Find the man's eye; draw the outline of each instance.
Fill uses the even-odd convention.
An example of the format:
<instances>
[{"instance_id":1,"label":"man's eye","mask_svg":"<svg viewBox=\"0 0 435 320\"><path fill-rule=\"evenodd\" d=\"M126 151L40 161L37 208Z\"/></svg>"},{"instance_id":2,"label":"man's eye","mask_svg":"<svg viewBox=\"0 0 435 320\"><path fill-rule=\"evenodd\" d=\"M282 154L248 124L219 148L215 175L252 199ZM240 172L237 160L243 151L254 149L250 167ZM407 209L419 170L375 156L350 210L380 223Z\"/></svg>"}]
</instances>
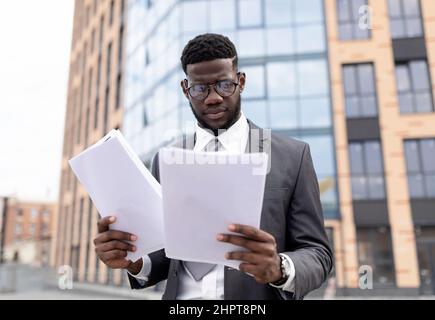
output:
<instances>
[{"instance_id":1,"label":"man's eye","mask_svg":"<svg viewBox=\"0 0 435 320\"><path fill-rule=\"evenodd\" d=\"M219 83L220 88L225 90L230 89L230 88L232 84L228 81L223 81Z\"/></svg>"},{"instance_id":2,"label":"man's eye","mask_svg":"<svg viewBox=\"0 0 435 320\"><path fill-rule=\"evenodd\" d=\"M199 92L205 92L206 90L206 86L202 85L196 85L193 87L194 91Z\"/></svg>"}]
</instances>

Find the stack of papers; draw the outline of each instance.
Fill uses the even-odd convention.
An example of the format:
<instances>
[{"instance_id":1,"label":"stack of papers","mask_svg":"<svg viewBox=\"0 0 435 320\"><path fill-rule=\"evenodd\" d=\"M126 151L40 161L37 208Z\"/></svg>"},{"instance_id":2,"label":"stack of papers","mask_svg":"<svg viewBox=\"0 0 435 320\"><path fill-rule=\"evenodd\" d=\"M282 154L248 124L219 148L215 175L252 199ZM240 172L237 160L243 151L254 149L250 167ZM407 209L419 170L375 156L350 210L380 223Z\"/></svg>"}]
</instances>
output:
<instances>
[{"instance_id":1,"label":"stack of papers","mask_svg":"<svg viewBox=\"0 0 435 320\"><path fill-rule=\"evenodd\" d=\"M225 260L225 253L231 251L244 251L239 247L215 240L219 233L229 233L228 226L233 223L248 225L259 229L268 157L267 153L237 154L230 154L222 152L196 152L189 150L173 148L162 148L160 152L159 160L160 178L163 196L165 247L166 255L171 258L225 265L238 269L240 262L233 260Z\"/></svg>"},{"instance_id":2,"label":"stack of papers","mask_svg":"<svg viewBox=\"0 0 435 320\"><path fill-rule=\"evenodd\" d=\"M99 213L103 217L113 215L117 217L116 222L110 225L110 229L124 231L135 235L139 238L134 243L137 248L136 252L128 252L127 259L135 261L147 254L163 248L164 244L162 203L161 188L159 184L127 143L119 130L112 130L104 138L69 161L71 168L90 196Z\"/></svg>"}]
</instances>

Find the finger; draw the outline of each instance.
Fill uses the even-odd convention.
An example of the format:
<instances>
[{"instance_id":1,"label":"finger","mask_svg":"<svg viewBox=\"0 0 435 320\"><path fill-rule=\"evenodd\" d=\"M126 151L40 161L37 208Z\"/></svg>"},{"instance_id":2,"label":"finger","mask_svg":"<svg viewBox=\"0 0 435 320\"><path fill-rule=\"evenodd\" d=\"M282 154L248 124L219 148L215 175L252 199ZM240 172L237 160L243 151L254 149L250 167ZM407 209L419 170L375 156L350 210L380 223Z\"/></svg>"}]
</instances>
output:
<instances>
[{"instance_id":1,"label":"finger","mask_svg":"<svg viewBox=\"0 0 435 320\"><path fill-rule=\"evenodd\" d=\"M274 237L270 234L264 231L250 226L238 224L233 224L229 225L228 230L233 232L242 234L249 238L253 240L268 242L270 242L275 241Z\"/></svg>"},{"instance_id":2,"label":"finger","mask_svg":"<svg viewBox=\"0 0 435 320\"><path fill-rule=\"evenodd\" d=\"M270 250L270 244L266 242L263 242L252 240L242 236L227 234L221 234L217 236L217 240L223 242L229 243L240 247L248 249L250 251L259 253L261 252L268 253Z\"/></svg>"},{"instance_id":3,"label":"finger","mask_svg":"<svg viewBox=\"0 0 435 320\"><path fill-rule=\"evenodd\" d=\"M237 260L245 262L250 264L257 265L261 264L264 259L264 256L256 253L251 252L247 252L237 251L235 252L228 252L225 254L225 258L229 260Z\"/></svg>"},{"instance_id":4,"label":"finger","mask_svg":"<svg viewBox=\"0 0 435 320\"><path fill-rule=\"evenodd\" d=\"M136 241L138 237L129 233L116 230L110 230L101 234L99 237L100 242L108 242L113 240L128 241Z\"/></svg>"},{"instance_id":5,"label":"finger","mask_svg":"<svg viewBox=\"0 0 435 320\"><path fill-rule=\"evenodd\" d=\"M127 255L127 251L121 250L114 250L106 252L105 252L101 254L102 260L108 261L113 260L125 258Z\"/></svg>"},{"instance_id":6,"label":"finger","mask_svg":"<svg viewBox=\"0 0 435 320\"><path fill-rule=\"evenodd\" d=\"M102 233L109 230L109 225L114 223L116 221L116 217L112 216L108 216L106 217L101 219L97 222L98 228L98 233Z\"/></svg>"},{"instance_id":7,"label":"finger","mask_svg":"<svg viewBox=\"0 0 435 320\"><path fill-rule=\"evenodd\" d=\"M113 241L106 242L100 245L98 249L101 252L107 252L112 250L116 250L116 249L134 252L137 250L136 246L129 244L128 243L116 240L111 240Z\"/></svg>"}]
</instances>

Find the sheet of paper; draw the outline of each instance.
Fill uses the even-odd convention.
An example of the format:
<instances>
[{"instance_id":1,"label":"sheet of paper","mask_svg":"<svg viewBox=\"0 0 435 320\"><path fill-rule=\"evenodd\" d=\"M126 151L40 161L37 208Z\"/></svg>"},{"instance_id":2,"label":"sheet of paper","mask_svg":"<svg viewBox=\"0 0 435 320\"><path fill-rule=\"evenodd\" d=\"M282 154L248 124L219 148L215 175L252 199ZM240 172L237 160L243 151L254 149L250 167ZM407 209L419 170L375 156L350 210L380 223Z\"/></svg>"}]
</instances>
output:
<instances>
[{"instance_id":1,"label":"sheet of paper","mask_svg":"<svg viewBox=\"0 0 435 320\"><path fill-rule=\"evenodd\" d=\"M71 168L88 193L101 216L116 215L118 220L109 228L131 233L139 238L133 243L137 248L136 252L129 252L127 258L134 261L147 254L160 249L164 248L163 221L162 194L160 185L144 165L128 144L119 130L112 130L102 139L69 161Z\"/></svg>"},{"instance_id":2,"label":"sheet of paper","mask_svg":"<svg viewBox=\"0 0 435 320\"><path fill-rule=\"evenodd\" d=\"M264 153L238 154L199 152L174 148L162 148L159 153L160 175L163 197L165 240L166 255L171 258L192 261L205 262L225 265L238 269L240 262L225 259L225 253L229 251L244 251L240 247L216 241L216 236L221 233L230 233L227 228L229 224L236 223L248 225L259 228L267 167L268 155Z\"/></svg>"}]
</instances>

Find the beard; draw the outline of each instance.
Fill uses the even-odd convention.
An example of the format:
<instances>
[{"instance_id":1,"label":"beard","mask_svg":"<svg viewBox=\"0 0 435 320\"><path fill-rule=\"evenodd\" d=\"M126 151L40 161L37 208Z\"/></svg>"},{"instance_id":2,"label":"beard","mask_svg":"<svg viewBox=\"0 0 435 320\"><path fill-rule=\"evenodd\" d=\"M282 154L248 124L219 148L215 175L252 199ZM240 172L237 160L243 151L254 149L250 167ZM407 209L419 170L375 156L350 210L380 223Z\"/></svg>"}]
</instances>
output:
<instances>
[{"instance_id":1,"label":"beard","mask_svg":"<svg viewBox=\"0 0 435 320\"><path fill-rule=\"evenodd\" d=\"M226 111L230 113L230 115L228 119L221 127L217 128L213 128L208 124L207 123L201 115L196 112L192 105L190 101L189 102L190 107L196 119L201 127L211 130L214 134L216 137L218 134L218 130L222 130L222 129L226 130L229 128L239 119L241 111L241 96L239 96L236 103L235 108L232 112L230 110Z\"/></svg>"}]
</instances>

